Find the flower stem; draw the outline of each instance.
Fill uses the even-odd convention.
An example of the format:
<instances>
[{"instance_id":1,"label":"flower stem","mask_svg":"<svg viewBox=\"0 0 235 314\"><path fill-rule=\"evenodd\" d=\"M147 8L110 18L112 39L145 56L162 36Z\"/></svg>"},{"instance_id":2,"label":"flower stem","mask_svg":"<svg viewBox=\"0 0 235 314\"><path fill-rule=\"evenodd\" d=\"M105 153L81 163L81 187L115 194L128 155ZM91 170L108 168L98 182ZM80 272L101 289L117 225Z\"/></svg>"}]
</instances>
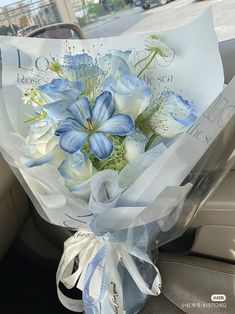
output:
<instances>
[{"instance_id":1,"label":"flower stem","mask_svg":"<svg viewBox=\"0 0 235 314\"><path fill-rule=\"evenodd\" d=\"M157 136L157 135L153 133L146 145L145 147L145 151L147 151Z\"/></svg>"},{"instance_id":2,"label":"flower stem","mask_svg":"<svg viewBox=\"0 0 235 314\"><path fill-rule=\"evenodd\" d=\"M135 68L144 61L148 59L149 57L149 55L146 56L146 57L140 60L135 64L134 63L134 68Z\"/></svg>"},{"instance_id":3,"label":"flower stem","mask_svg":"<svg viewBox=\"0 0 235 314\"><path fill-rule=\"evenodd\" d=\"M43 104L41 104L41 103L37 101L33 98L32 101L38 106L43 106Z\"/></svg>"},{"instance_id":4,"label":"flower stem","mask_svg":"<svg viewBox=\"0 0 235 314\"><path fill-rule=\"evenodd\" d=\"M149 60L145 66L139 73L137 76L138 77L140 77L143 73L148 67L152 62L156 56L157 55L157 51L155 51L152 56ZM149 58L151 55L150 53Z\"/></svg>"}]
</instances>

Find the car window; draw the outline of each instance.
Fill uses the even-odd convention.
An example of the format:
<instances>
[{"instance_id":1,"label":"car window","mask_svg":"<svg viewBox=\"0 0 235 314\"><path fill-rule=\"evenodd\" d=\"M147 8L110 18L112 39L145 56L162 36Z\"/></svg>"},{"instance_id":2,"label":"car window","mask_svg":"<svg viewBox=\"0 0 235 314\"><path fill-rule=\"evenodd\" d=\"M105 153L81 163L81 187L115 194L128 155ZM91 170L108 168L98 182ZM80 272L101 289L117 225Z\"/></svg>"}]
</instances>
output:
<instances>
[{"instance_id":1,"label":"car window","mask_svg":"<svg viewBox=\"0 0 235 314\"><path fill-rule=\"evenodd\" d=\"M174 28L183 25L199 16L209 7L213 8L215 27L218 37L220 41L229 39L235 37L235 25L234 21L235 11L234 0L92 0L88 1L74 0L58 1L60 0L26 0L22 1L10 0L2 0L0 10L0 35L26 36L35 29L45 27L52 24L59 23L73 23L79 26L86 38L91 38L122 35L148 31L154 31L158 32L164 29ZM60 28L58 32L54 30L38 37L66 38L65 31ZM74 38L82 37L74 35Z\"/></svg>"},{"instance_id":2,"label":"car window","mask_svg":"<svg viewBox=\"0 0 235 314\"><path fill-rule=\"evenodd\" d=\"M89 23L89 16L87 13L85 22L89 25L84 25L84 31L87 37L109 36L126 34L149 31L156 31L156 32L181 26L191 21L197 17L210 7L214 8L213 9L215 28L220 41L235 37L235 25L234 21L235 11L234 0L131 0L128 4L128 9L118 10L114 7L112 12L99 17L99 23Z\"/></svg>"}]
</instances>

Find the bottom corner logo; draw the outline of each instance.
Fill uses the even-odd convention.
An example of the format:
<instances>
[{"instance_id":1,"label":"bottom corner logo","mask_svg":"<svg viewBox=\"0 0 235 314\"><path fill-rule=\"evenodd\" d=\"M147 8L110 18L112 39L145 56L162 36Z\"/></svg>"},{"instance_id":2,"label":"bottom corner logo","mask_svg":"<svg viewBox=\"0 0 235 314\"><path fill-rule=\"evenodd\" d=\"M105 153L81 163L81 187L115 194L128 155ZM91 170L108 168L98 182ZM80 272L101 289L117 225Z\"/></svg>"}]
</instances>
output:
<instances>
[{"instance_id":1,"label":"bottom corner logo","mask_svg":"<svg viewBox=\"0 0 235 314\"><path fill-rule=\"evenodd\" d=\"M224 302L226 299L226 295L224 294L215 294L211 295L211 300L215 302Z\"/></svg>"}]
</instances>

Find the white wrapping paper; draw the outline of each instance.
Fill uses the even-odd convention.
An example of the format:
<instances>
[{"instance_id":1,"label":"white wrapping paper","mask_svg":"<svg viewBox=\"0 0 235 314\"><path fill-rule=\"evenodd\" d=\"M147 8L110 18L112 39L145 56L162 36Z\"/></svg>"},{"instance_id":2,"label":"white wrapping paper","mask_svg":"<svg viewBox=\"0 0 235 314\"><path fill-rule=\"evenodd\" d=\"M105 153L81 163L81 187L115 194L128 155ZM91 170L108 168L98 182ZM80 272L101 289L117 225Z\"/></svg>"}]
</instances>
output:
<instances>
[{"instance_id":1,"label":"white wrapping paper","mask_svg":"<svg viewBox=\"0 0 235 314\"><path fill-rule=\"evenodd\" d=\"M40 214L51 223L75 229L76 234L65 242L65 249L57 273L57 287L61 280L67 288L71 288L75 285L83 291L86 313L119 314L133 314L138 312L146 299L147 295L159 295L161 288L161 277L158 270L148 255L153 240L158 247L162 242L161 237L167 234L176 226L180 225L177 235L185 229L198 206L199 201L185 209L189 195L193 194L196 184L196 180L189 181L189 176L200 164L200 171L207 171L201 160L211 151L215 151L219 137L224 149L223 161L227 161L235 144L231 140L233 128L235 105L235 78L221 94L223 86L223 71L216 36L213 28L212 15L210 10L192 23L181 28L160 33L162 39L171 49L171 56L167 59L157 57L152 67L145 74L145 79L155 93L170 89L182 94L193 103L198 114L199 118L186 132L174 138L171 145L160 144L126 167L119 175L113 169L99 172L91 178L90 189L74 193L67 190L59 178L56 166L52 164L45 164L39 167L27 168L22 164L21 159L24 155L24 148L27 125L23 123L25 114L28 109L22 100L23 89L28 85L43 83L51 79L48 69L50 62L68 53L86 52L95 57L117 49L132 49L131 57L134 64L145 56L144 46L147 34L133 36L88 40L71 41L12 38L0 38L2 65L2 81L3 89L1 94L0 145L3 154L24 186ZM74 311L81 310L81 301L75 301L64 296L58 288L58 294L61 301L66 307ZM77 270L73 272L75 260L78 259ZM207 191L200 194L204 198L211 188Z\"/></svg>"},{"instance_id":2,"label":"white wrapping paper","mask_svg":"<svg viewBox=\"0 0 235 314\"><path fill-rule=\"evenodd\" d=\"M147 34L138 34L140 35L112 38L69 41L58 40L10 38L1 37L2 74L3 94L1 125L7 121L8 128L1 129L2 144L8 154L8 160L12 165L16 164L32 192L31 195L40 214L54 224L73 228L77 228L89 222L91 217L87 202L87 195L75 195L69 192L57 179L57 169L52 165L46 164L37 168L27 169L21 164L20 159L23 154L23 149L27 126L23 121L28 110L28 106L23 104L22 97L23 89L28 85L37 84L51 79L48 69L50 62L56 58L60 58L66 53L78 53L84 51L95 57L117 49L132 49L131 57L134 63L144 57ZM202 113L221 91L224 81L222 64L219 54L217 40L213 25L212 11L208 10L199 18L192 23L180 28L159 33L162 40L172 48L172 54L169 60L158 57L153 65L146 73L146 82L157 92L167 89L171 89L181 93L193 103L198 113ZM127 206L136 202L145 205L153 199L152 189L147 188L150 183L149 178L145 190L143 185L137 182L146 182L145 178L140 177L128 192L124 193L119 200L119 204ZM166 160L170 154L184 140L179 138L169 152L164 153L161 160ZM155 159L161 154L162 148L154 157ZM140 185L141 193L136 188L136 184ZM162 186L167 183L167 179L162 180ZM174 186L179 184L180 180L175 180ZM169 172L171 177L175 177L173 172ZM97 195L98 188L92 194ZM155 196L161 191L160 186L158 191ZM13 133L6 134L6 130ZM181 170L174 167L174 171ZM137 191L132 194L131 189ZM14 142L14 146L8 144Z\"/></svg>"}]
</instances>

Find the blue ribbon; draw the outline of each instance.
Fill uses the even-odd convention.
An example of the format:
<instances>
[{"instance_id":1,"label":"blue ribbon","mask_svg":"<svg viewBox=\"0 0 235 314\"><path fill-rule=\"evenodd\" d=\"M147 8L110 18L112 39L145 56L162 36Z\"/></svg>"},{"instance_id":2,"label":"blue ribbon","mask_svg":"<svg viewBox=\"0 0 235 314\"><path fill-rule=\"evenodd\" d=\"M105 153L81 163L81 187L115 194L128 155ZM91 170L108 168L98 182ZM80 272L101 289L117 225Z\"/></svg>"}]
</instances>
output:
<instances>
[{"instance_id":1,"label":"blue ribbon","mask_svg":"<svg viewBox=\"0 0 235 314\"><path fill-rule=\"evenodd\" d=\"M91 280L97 268L105 257L105 246L103 246L96 254L90 263L88 264L84 280L83 297L83 301L85 309L85 313L88 314L94 314L98 313L96 309L98 308L96 306L100 303L104 296L106 291L106 275L103 267L101 284L98 298L95 300L91 300L89 293L89 288Z\"/></svg>"}]
</instances>

